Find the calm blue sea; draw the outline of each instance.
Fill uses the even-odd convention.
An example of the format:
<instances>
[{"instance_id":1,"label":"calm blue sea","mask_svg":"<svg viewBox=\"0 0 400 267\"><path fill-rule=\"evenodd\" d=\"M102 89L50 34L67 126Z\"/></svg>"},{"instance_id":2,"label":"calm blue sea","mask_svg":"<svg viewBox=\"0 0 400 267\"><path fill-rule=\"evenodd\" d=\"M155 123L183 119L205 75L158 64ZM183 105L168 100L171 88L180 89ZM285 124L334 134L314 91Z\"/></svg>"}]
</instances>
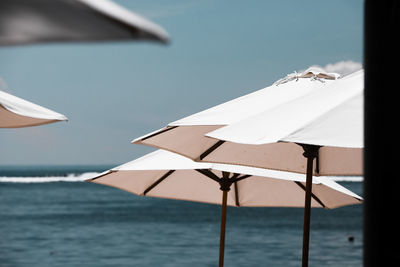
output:
<instances>
[{"instance_id":1,"label":"calm blue sea","mask_svg":"<svg viewBox=\"0 0 400 267\"><path fill-rule=\"evenodd\" d=\"M220 218L220 206L214 205L173 200L141 197L113 188L81 181L86 177L105 170L113 166L81 166L53 167L41 166L37 167L0 167L0 267L23 267L27 266L50 267L65 267L78 266L82 267L137 266L195 267L218 266ZM261 266L301 266L303 210L295 208L237 208L229 207L227 218L225 261L226 267ZM332 210L312 209L310 243L310 266L338 266L345 267L362 266L362 205L357 205ZM344 186L362 196L362 182L339 182ZM354 236L354 242L347 241L350 235Z\"/></svg>"}]
</instances>

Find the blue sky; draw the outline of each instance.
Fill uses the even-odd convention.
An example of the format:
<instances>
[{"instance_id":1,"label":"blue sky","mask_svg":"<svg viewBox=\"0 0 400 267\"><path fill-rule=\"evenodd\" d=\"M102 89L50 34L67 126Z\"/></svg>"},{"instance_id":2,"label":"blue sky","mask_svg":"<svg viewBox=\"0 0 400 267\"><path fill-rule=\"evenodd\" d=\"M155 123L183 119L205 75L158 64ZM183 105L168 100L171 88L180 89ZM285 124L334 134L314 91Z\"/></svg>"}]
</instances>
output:
<instances>
[{"instance_id":1,"label":"blue sky","mask_svg":"<svg viewBox=\"0 0 400 267\"><path fill-rule=\"evenodd\" d=\"M341 61L362 62L363 22L363 0L312 1L276 0L271 1L205 0L190 1L164 0L117 0L116 2L162 26L171 35L171 42L168 46L146 42L126 42L75 44L57 44L10 47L0 47L0 76L7 86L1 85L3 90L66 115L70 121L36 127L16 129L0 129L0 165L119 164L129 161L155 149L129 143L132 139L165 126L169 122L267 86L289 73L315 65L323 66Z\"/></svg>"}]
</instances>

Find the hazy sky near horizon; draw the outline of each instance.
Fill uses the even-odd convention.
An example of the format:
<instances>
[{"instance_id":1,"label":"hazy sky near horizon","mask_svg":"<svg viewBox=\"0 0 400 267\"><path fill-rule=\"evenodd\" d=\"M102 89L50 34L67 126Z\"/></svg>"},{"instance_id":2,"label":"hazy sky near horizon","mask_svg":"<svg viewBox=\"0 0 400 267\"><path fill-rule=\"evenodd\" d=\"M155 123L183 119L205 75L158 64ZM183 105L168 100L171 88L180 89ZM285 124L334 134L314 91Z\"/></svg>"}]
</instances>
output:
<instances>
[{"instance_id":1,"label":"hazy sky near horizon","mask_svg":"<svg viewBox=\"0 0 400 267\"><path fill-rule=\"evenodd\" d=\"M68 116L70 121L35 127L15 129L0 129L0 165L122 164L153 150L153 148L130 144L132 139L163 127L170 122L270 85L287 74L314 65L324 66L344 61L346 62L332 66L352 67L361 64L363 49L363 0L309 1L277 0L272 1L206 0L141 0L117 0L116 2L162 26L171 35L171 42L168 46L147 42L129 42L54 44L46 44L12 47L0 47L0 89Z\"/></svg>"}]
</instances>

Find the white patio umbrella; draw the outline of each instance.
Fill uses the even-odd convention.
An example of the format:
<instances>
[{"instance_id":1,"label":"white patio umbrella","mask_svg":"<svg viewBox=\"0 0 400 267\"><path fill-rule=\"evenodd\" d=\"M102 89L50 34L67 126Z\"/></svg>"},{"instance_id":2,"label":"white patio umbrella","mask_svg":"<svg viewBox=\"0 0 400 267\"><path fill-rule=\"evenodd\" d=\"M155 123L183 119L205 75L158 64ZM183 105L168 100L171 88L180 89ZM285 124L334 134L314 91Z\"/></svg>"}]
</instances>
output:
<instances>
[{"instance_id":1,"label":"white patio umbrella","mask_svg":"<svg viewBox=\"0 0 400 267\"><path fill-rule=\"evenodd\" d=\"M0 128L17 128L33 126L51 123L61 121L66 121L67 117L61 114L48 109L25 100L0 90Z\"/></svg>"},{"instance_id":2,"label":"white patio umbrella","mask_svg":"<svg viewBox=\"0 0 400 267\"><path fill-rule=\"evenodd\" d=\"M313 175L362 175L363 121L363 70L339 79L335 75L333 80L325 79L330 75L313 71L311 77L306 73L291 75L269 87L177 121L158 131L134 140L134 143L143 144L165 149L184 155L197 161L213 162L244 165L303 173L307 173L308 179L305 206L305 214L303 248L303 266L308 266L308 248L309 238L311 181ZM315 168L312 164L316 157ZM308 159L306 164L303 155Z\"/></svg>"},{"instance_id":3,"label":"white patio umbrella","mask_svg":"<svg viewBox=\"0 0 400 267\"><path fill-rule=\"evenodd\" d=\"M51 42L92 41L123 40L151 40L164 43L168 42L169 37L164 29L152 22L136 14L109 0L0 0L0 45L16 45L36 43Z\"/></svg>"},{"instance_id":4,"label":"white patio umbrella","mask_svg":"<svg viewBox=\"0 0 400 267\"><path fill-rule=\"evenodd\" d=\"M174 153L163 150L158 150L140 158L109 170L87 181L118 188L138 195L176 199L217 204L222 204L219 266L223 266L225 237L226 213L226 205L240 207L304 207L305 175L257 168L232 165L195 162L187 158ZM326 177L319 177L313 180L314 186L311 202L311 206L329 209L347 205L358 204L362 201L360 197ZM230 190L232 185L234 190Z\"/></svg>"},{"instance_id":5,"label":"white patio umbrella","mask_svg":"<svg viewBox=\"0 0 400 267\"><path fill-rule=\"evenodd\" d=\"M292 142L317 144L327 146L320 149L318 160L318 175L362 175L362 150L363 138L362 129L363 123L362 116L363 70L339 79L329 79L312 77L291 79L285 83L280 82L260 90L171 123L164 128L133 140L132 143L147 145L168 150L188 157L196 161L204 161L243 165L303 173L307 170L301 153L302 148ZM210 138L206 134L215 131L211 137L215 137L219 128L232 129L225 126L233 127L237 124L235 132L239 130L245 140L252 138L250 145L238 139L239 133L236 134L235 142L227 142ZM284 140L280 140L280 134L286 134L303 129L306 125L308 131L313 131L306 137L299 138L299 134L289 136ZM329 115L336 114L336 120L327 122L325 117L319 117L329 111ZM352 109L351 103L346 106L341 103L353 98L356 106ZM319 118L321 122L310 129L309 124L314 119L316 124ZM328 129L323 123L332 125L332 129ZM265 142L263 136L272 138ZM246 123L253 124L249 128ZM276 141L286 141L277 144ZM280 117L283 112L285 117ZM284 155L285 160L281 160Z\"/></svg>"}]
</instances>

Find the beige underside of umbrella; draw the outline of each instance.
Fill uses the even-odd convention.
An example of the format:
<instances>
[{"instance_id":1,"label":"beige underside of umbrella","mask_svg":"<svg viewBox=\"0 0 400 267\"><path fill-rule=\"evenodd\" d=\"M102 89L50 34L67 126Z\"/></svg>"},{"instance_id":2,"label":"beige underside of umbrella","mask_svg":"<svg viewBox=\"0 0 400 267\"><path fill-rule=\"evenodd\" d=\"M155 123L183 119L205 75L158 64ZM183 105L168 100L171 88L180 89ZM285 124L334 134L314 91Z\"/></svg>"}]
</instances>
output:
<instances>
[{"instance_id":1,"label":"beige underside of umbrella","mask_svg":"<svg viewBox=\"0 0 400 267\"><path fill-rule=\"evenodd\" d=\"M221 204L221 193L220 186L217 182L194 170L177 170L170 174L165 170L137 170L133 171L113 171L109 172L105 175L95 179L92 182L118 188L138 195L191 201L215 204ZM296 181L262 177L256 176L252 176L248 178L232 184L231 189L228 193L227 205L231 206L262 207L304 207L304 193L305 183ZM346 205L359 204L360 200L351 195L346 194L319 183L313 185L312 193L315 195L311 202L311 207L335 208ZM213 171L218 177L222 177L222 173L218 171ZM159 180L166 174L168 175L165 179Z\"/></svg>"},{"instance_id":2,"label":"beige underside of umbrella","mask_svg":"<svg viewBox=\"0 0 400 267\"><path fill-rule=\"evenodd\" d=\"M303 148L295 143L287 143L283 142L260 145L251 145L226 142L219 142L215 139L207 137L204 135L225 125L212 125L210 126L188 126L166 127L165 131L159 130L156 135L146 137L133 141L134 143L153 146L177 153L195 160L202 160L206 162L212 162L230 164L237 164L255 167L265 168L265 165L272 169L302 173L306 173L306 161L303 155ZM331 147L327 146L320 148L319 155L314 168L314 175L327 176L353 176L362 175L363 148L351 148ZM215 144L219 148L211 151L213 153L207 153Z\"/></svg>"},{"instance_id":3,"label":"beige underside of umbrella","mask_svg":"<svg viewBox=\"0 0 400 267\"><path fill-rule=\"evenodd\" d=\"M1 105L0 106L0 128L19 128L24 127L41 125L50 123L58 121L58 120L41 119L24 116L11 112L5 108Z\"/></svg>"}]
</instances>

